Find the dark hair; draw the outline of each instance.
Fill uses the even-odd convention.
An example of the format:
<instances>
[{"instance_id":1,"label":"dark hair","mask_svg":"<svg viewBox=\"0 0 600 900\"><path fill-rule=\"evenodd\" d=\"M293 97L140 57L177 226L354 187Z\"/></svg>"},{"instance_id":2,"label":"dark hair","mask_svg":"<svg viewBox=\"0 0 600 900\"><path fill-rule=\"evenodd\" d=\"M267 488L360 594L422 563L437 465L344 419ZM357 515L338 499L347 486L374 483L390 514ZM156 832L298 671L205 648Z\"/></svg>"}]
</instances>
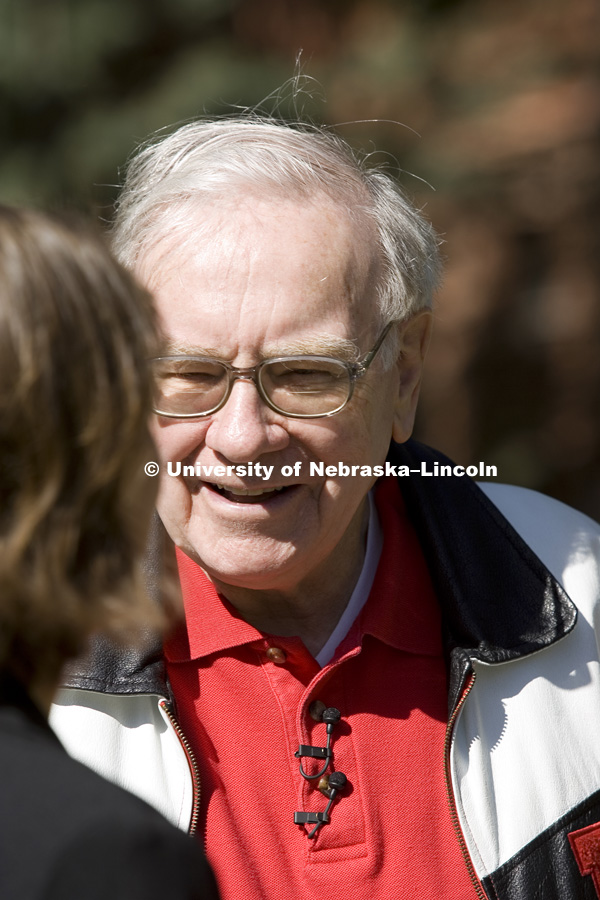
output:
<instances>
[{"instance_id":1,"label":"dark hair","mask_svg":"<svg viewBox=\"0 0 600 900\"><path fill-rule=\"evenodd\" d=\"M147 426L151 408L151 385L147 362L159 349L156 319L151 298L112 257L99 234L81 222L33 211L0 207L0 665L28 684L39 678L55 678L64 660L80 652L91 630L100 629L113 635L157 618L142 586L139 566L155 496L154 481L144 476L143 465L154 456Z\"/></svg>"}]
</instances>

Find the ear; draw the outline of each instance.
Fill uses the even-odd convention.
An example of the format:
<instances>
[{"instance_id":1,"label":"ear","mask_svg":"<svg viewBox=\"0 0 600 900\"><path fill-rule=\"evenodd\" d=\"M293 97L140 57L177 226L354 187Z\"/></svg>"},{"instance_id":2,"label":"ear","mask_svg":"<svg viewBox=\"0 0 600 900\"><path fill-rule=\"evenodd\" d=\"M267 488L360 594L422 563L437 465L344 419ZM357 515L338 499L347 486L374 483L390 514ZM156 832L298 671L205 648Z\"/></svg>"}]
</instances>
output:
<instances>
[{"instance_id":1,"label":"ear","mask_svg":"<svg viewBox=\"0 0 600 900\"><path fill-rule=\"evenodd\" d=\"M396 364L399 375L398 392L395 405L393 428L393 439L400 444L406 441L412 433L422 375L424 361L432 330L432 315L430 311L423 311L416 314L400 326L399 341L399 354Z\"/></svg>"}]
</instances>

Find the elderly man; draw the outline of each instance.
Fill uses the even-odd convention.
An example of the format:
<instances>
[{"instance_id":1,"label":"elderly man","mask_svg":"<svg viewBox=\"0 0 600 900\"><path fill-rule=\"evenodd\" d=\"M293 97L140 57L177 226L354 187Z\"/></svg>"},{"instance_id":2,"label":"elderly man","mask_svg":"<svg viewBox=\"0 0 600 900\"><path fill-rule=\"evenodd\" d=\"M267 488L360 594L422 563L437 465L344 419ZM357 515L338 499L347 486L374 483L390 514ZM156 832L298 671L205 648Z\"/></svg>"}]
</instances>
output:
<instances>
[{"instance_id":1,"label":"elderly man","mask_svg":"<svg viewBox=\"0 0 600 900\"><path fill-rule=\"evenodd\" d=\"M162 471L157 535L149 556L150 582L159 592L161 558L175 554L185 609L185 624L161 647L135 658L98 644L70 678L56 705L53 722L71 752L156 805L181 827L198 830L226 898L428 900L590 898L600 883L600 667L592 628L600 529L588 519L545 497L511 487L478 487L468 477L431 475L445 457L410 440L430 325L429 306L438 268L435 236L386 174L366 168L331 132L250 118L188 124L134 158L122 193L114 234L118 254L155 293L168 344L163 357L153 361L156 381L155 437Z\"/></svg>"}]
</instances>

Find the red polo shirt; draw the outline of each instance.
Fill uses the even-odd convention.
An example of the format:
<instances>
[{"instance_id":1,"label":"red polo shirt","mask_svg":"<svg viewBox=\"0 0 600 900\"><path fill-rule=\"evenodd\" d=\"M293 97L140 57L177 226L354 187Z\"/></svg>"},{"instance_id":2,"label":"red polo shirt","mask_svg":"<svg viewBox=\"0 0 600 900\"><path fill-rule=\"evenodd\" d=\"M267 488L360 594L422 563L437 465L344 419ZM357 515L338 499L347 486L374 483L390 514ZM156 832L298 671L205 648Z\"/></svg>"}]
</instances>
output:
<instances>
[{"instance_id":1,"label":"red polo shirt","mask_svg":"<svg viewBox=\"0 0 600 900\"><path fill-rule=\"evenodd\" d=\"M439 612L420 547L406 515L396 479L387 479L377 487L376 502L384 537L382 554L369 599L329 664L321 669L299 638L281 638L261 633L241 619L232 606L219 595L199 567L183 554L178 554L187 625L166 643L167 669L177 700L179 720L198 758L202 783L200 830L224 900L394 900L471 900L476 896L451 824L444 780L444 741L447 711L446 672L442 655ZM320 827L315 840L307 837L314 826L294 825L294 811L324 811L328 801L313 782L302 778L294 753L300 745L326 746L326 726L314 718L316 702L340 709L342 718L332 733L333 767L347 776L347 787L333 802L329 823ZM315 772L315 762L305 759L305 771Z\"/></svg>"}]
</instances>

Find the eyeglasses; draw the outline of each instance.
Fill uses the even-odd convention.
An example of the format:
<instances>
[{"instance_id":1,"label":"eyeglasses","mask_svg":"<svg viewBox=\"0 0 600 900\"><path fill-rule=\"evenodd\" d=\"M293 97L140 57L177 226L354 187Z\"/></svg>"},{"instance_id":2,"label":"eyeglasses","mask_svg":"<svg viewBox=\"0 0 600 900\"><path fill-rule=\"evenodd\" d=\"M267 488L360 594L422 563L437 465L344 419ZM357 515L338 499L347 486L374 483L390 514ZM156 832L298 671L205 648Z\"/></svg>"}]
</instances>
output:
<instances>
[{"instance_id":1,"label":"eyeglasses","mask_svg":"<svg viewBox=\"0 0 600 900\"><path fill-rule=\"evenodd\" d=\"M366 373L392 326L392 321L385 328L371 350L358 362L350 363L328 356L284 356L267 359L253 367L237 368L224 361L207 357L183 356L160 357L151 361L155 385L154 412L161 416L180 419L200 418L216 412L226 404L236 379L252 381L262 399L271 409L288 417L299 418L314 418L331 416L341 411L351 399L356 381Z\"/></svg>"}]
</instances>

